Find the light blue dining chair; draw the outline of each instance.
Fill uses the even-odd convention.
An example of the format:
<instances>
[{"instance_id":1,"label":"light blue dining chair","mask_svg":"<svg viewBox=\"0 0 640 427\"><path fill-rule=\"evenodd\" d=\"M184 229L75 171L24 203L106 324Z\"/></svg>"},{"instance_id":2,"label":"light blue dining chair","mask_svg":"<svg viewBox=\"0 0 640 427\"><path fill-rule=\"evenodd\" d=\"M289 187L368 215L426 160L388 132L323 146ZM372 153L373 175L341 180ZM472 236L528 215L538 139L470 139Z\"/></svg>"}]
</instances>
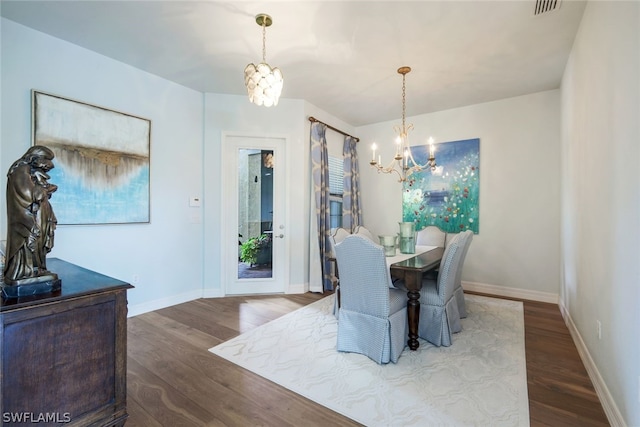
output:
<instances>
[{"instance_id":1,"label":"light blue dining chair","mask_svg":"<svg viewBox=\"0 0 640 427\"><path fill-rule=\"evenodd\" d=\"M330 243L331 258L333 259L333 270L331 275L332 277L332 282L334 285L335 290L339 282L339 271L337 267L335 251L335 246L342 241L346 237L351 234L351 233L344 228L338 227L331 230L329 239Z\"/></svg>"},{"instance_id":2,"label":"light blue dining chair","mask_svg":"<svg viewBox=\"0 0 640 427\"><path fill-rule=\"evenodd\" d=\"M420 230L416 233L416 245L427 246L445 247L445 243L447 234L438 227L432 225L424 228ZM437 269L425 272L425 277L435 280L437 279L438 271Z\"/></svg>"},{"instance_id":3,"label":"light blue dining chair","mask_svg":"<svg viewBox=\"0 0 640 427\"><path fill-rule=\"evenodd\" d=\"M473 239L473 231L468 230L459 234L460 244L462 251L461 257L457 267L454 289L454 296L458 306L458 310L460 318L466 318L467 314L464 293L461 281L462 273L463 268L467 253Z\"/></svg>"},{"instance_id":4,"label":"light blue dining chair","mask_svg":"<svg viewBox=\"0 0 640 427\"><path fill-rule=\"evenodd\" d=\"M462 255L463 249L461 245L461 234L454 236L445 249L440 265L437 280L425 278L422 283L422 288L420 292L420 315L418 336L437 346L450 346L452 342L452 334L462 330L457 302L454 294L457 272Z\"/></svg>"},{"instance_id":5,"label":"light blue dining chair","mask_svg":"<svg viewBox=\"0 0 640 427\"><path fill-rule=\"evenodd\" d=\"M331 280L333 285L335 297L334 310L334 314L337 318L339 316L340 298L339 273L336 256L335 248L338 243L342 242L343 239L352 234L344 228L339 227L331 230L329 241L330 241L331 259L333 263L333 270L331 276Z\"/></svg>"},{"instance_id":6,"label":"light blue dining chair","mask_svg":"<svg viewBox=\"0 0 640 427\"><path fill-rule=\"evenodd\" d=\"M367 238L368 239L374 243L378 243L380 239L376 239L370 231L365 227L360 225L355 228L353 234L360 235Z\"/></svg>"},{"instance_id":7,"label":"light blue dining chair","mask_svg":"<svg viewBox=\"0 0 640 427\"><path fill-rule=\"evenodd\" d=\"M416 245L431 246L441 247L445 247L445 243L446 233L441 230L437 226L428 226L420 230L416 234Z\"/></svg>"},{"instance_id":8,"label":"light blue dining chair","mask_svg":"<svg viewBox=\"0 0 640 427\"><path fill-rule=\"evenodd\" d=\"M340 296L341 300L338 319L337 350L343 352L362 353L381 365L390 362L396 363L405 347L408 334L407 312L406 307L407 299L405 291L391 288L391 278L384 254L383 247L359 235L349 235L335 247L340 275Z\"/></svg>"}]
</instances>

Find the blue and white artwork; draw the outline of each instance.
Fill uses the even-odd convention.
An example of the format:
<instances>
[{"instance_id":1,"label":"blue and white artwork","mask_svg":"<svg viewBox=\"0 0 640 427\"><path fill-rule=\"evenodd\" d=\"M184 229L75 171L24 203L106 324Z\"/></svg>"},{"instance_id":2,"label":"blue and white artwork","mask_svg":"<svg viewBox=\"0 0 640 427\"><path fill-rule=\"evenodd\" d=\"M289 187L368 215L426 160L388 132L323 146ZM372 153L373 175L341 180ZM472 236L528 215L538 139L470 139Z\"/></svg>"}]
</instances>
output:
<instances>
[{"instance_id":1,"label":"blue and white artwork","mask_svg":"<svg viewBox=\"0 0 640 427\"><path fill-rule=\"evenodd\" d=\"M51 177L49 181L57 185L58 189L51 201L59 224L93 224L146 223L150 222L150 121L130 115L40 92L33 91L33 144L49 147L55 153L54 169L49 173Z\"/></svg>"},{"instance_id":2,"label":"blue and white artwork","mask_svg":"<svg viewBox=\"0 0 640 427\"><path fill-rule=\"evenodd\" d=\"M479 230L479 186L480 182L479 153L479 145L480 139L471 139L435 144L435 155L437 166L435 170L427 169L413 173L403 185L403 221L416 223L416 231L431 225L435 225L445 232L454 233L470 230L477 234ZM412 154L417 164L425 164L429 156L429 145L411 147Z\"/></svg>"}]
</instances>

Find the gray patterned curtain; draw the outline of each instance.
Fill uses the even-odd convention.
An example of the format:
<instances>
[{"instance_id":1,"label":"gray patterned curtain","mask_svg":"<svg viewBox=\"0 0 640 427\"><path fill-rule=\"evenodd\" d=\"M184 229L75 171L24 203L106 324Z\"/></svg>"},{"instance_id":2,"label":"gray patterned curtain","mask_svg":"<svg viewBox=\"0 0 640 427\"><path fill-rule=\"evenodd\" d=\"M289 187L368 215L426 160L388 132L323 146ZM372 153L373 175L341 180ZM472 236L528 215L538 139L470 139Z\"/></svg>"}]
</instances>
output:
<instances>
[{"instance_id":1,"label":"gray patterned curtain","mask_svg":"<svg viewBox=\"0 0 640 427\"><path fill-rule=\"evenodd\" d=\"M329 260L330 250L330 218L329 195L329 169L326 137L325 137L327 126L321 123L313 122L311 126L311 162L312 184L313 188L312 197L315 201L311 208L315 207L316 221L311 220L310 229L310 235L313 236L316 230L318 238L317 244L312 238L310 244L310 290L318 292L325 290L331 290L333 286L331 280L331 265Z\"/></svg>"},{"instance_id":2,"label":"gray patterned curtain","mask_svg":"<svg viewBox=\"0 0 640 427\"><path fill-rule=\"evenodd\" d=\"M362 220L361 215L359 178L359 170L355 138L349 136L345 136L343 147L344 169L343 196L342 201L343 223L343 227L353 232L356 227L361 224Z\"/></svg>"}]
</instances>

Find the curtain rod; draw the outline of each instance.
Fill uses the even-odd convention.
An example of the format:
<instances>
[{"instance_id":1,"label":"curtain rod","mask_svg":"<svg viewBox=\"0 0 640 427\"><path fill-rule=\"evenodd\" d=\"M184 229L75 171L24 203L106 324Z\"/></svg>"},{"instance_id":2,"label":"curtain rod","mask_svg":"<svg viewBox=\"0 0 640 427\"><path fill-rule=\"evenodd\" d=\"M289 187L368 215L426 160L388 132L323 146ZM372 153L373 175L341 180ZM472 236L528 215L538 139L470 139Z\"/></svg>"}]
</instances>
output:
<instances>
[{"instance_id":1,"label":"curtain rod","mask_svg":"<svg viewBox=\"0 0 640 427\"><path fill-rule=\"evenodd\" d=\"M317 122L323 124L329 128L343 135L352 137L356 142L359 142L359 138L351 135L336 128L330 125L319 120L312 116L311 116L307 119L311 122Z\"/></svg>"}]
</instances>

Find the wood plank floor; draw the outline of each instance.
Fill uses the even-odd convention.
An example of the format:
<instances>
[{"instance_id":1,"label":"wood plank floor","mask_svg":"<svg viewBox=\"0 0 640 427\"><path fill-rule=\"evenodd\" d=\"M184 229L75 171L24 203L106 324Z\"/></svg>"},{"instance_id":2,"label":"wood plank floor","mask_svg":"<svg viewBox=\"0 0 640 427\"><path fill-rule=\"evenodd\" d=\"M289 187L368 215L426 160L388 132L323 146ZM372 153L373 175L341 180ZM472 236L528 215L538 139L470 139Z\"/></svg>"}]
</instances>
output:
<instances>
[{"instance_id":1,"label":"wood plank floor","mask_svg":"<svg viewBox=\"0 0 640 427\"><path fill-rule=\"evenodd\" d=\"M128 319L128 354L127 401L129 416L127 427L179 426L355 426L359 424L290 391L207 352L208 349L237 335L326 296L308 293L300 295L233 297L197 300L148 313ZM531 426L608 426L607 419L557 305L524 300L525 334L530 420Z\"/></svg>"}]
</instances>

